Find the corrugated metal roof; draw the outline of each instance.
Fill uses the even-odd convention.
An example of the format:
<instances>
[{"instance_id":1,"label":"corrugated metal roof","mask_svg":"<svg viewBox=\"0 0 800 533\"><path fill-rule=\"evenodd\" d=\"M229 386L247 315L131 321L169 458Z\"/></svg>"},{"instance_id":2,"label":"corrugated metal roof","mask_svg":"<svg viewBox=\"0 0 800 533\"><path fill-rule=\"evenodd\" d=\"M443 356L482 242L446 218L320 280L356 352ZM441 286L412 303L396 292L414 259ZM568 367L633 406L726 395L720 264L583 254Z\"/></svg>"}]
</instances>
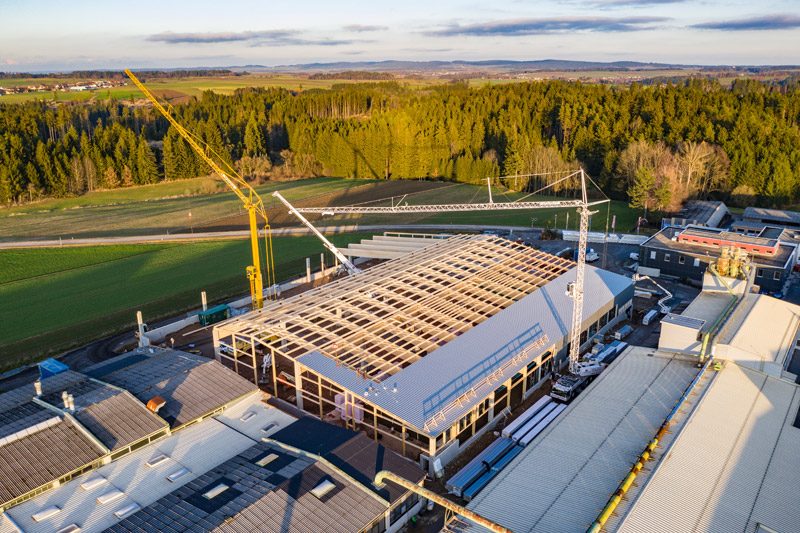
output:
<instances>
[{"instance_id":1,"label":"corrugated metal roof","mask_svg":"<svg viewBox=\"0 0 800 533\"><path fill-rule=\"evenodd\" d=\"M746 298L742 301L722 328L718 337L718 345L729 345L736 349L719 352L720 357L730 359L757 369L762 369L763 362L775 362L782 368L788 353L794 349L794 342L800 323L800 306L765 295L748 294Z\"/></svg>"},{"instance_id":2,"label":"corrugated metal roof","mask_svg":"<svg viewBox=\"0 0 800 533\"><path fill-rule=\"evenodd\" d=\"M255 385L227 369L217 361L186 353L171 350L159 352L150 357L100 376L101 380L128 390L145 404L154 397L160 396L166 400L166 404L159 410L158 415L167 421L173 428L185 424L257 389Z\"/></svg>"},{"instance_id":3,"label":"corrugated metal roof","mask_svg":"<svg viewBox=\"0 0 800 533\"><path fill-rule=\"evenodd\" d=\"M745 219L752 219L770 221L781 223L800 224L800 213L796 212L763 208L753 207L747 207L744 212L743 217Z\"/></svg>"},{"instance_id":4,"label":"corrugated metal roof","mask_svg":"<svg viewBox=\"0 0 800 533\"><path fill-rule=\"evenodd\" d=\"M796 385L730 362L719 374L669 451L666 459L660 463L619 528L620 532L710 532L753 531L757 522L780 532L797 531L800 523L800 493L797 489L800 476L800 430L792 426L800 404L800 388Z\"/></svg>"},{"instance_id":5,"label":"corrugated metal roof","mask_svg":"<svg viewBox=\"0 0 800 533\"><path fill-rule=\"evenodd\" d=\"M36 394L33 383L31 383L0 395L0 411L4 411L13 408L31 400ZM42 390L43 395L63 388L75 382L83 380L87 377L80 373L69 370L62 373L41 380Z\"/></svg>"},{"instance_id":6,"label":"corrugated metal roof","mask_svg":"<svg viewBox=\"0 0 800 533\"><path fill-rule=\"evenodd\" d=\"M0 533L23 533L12 520L8 517L6 513L0 513Z\"/></svg>"},{"instance_id":7,"label":"corrugated metal roof","mask_svg":"<svg viewBox=\"0 0 800 533\"><path fill-rule=\"evenodd\" d=\"M370 384L355 372L316 352L299 357L298 362L336 382L356 395L420 429L424 429L427 421L447 407L435 426L427 428L433 434L440 433L487 396L491 391L549 348L567 336L570 328L573 302L566 294L567 284L575 280L576 269L572 268L564 274L394 375L364 397L365 388ZM633 285L630 278L586 265L583 315L585 320ZM545 337L549 340L508 366L526 347ZM392 392L393 383L397 383L397 392ZM463 397L475 388L476 393ZM495 375L504 366L504 372ZM460 398L459 405L453 403Z\"/></svg>"},{"instance_id":8,"label":"corrugated metal roof","mask_svg":"<svg viewBox=\"0 0 800 533\"><path fill-rule=\"evenodd\" d=\"M210 531L316 531L347 532L360 530L385 511L387 506L325 465L291 453L274 445L259 443L214 468L109 529L114 532L141 531L180 531L188 529ZM309 492L326 478L335 484L334 490L320 499ZM220 483L226 483L230 487L212 499L204 499L201 495ZM268 453L274 453L283 459L261 467L254 462Z\"/></svg>"},{"instance_id":9,"label":"corrugated metal roof","mask_svg":"<svg viewBox=\"0 0 800 533\"><path fill-rule=\"evenodd\" d=\"M222 462L253 445L254 441L210 418L199 424L180 430L168 438L158 441L119 459L87 475L74 479L62 486L12 508L8 512L26 533L50 533L75 522L81 526L83 532L101 531L120 521L114 516L114 512L134 502L144 507L154 502ZM55 505L62 511L39 523L33 521L32 515L40 510ZM123 498L102 505L95 501L97 497L113 490L119 490L125 494ZM81 485L94 478L104 478L106 482L87 491ZM181 468L188 468L190 472L170 483L166 477ZM149 460L164 453L169 459L151 468L146 465Z\"/></svg>"},{"instance_id":10,"label":"corrugated metal roof","mask_svg":"<svg viewBox=\"0 0 800 533\"><path fill-rule=\"evenodd\" d=\"M7 502L88 464L104 455L97 445L68 418L63 418L58 422L35 432L27 434L0 447L0 502Z\"/></svg>"},{"instance_id":11,"label":"corrugated metal roof","mask_svg":"<svg viewBox=\"0 0 800 533\"><path fill-rule=\"evenodd\" d=\"M532 532L555 533L583 532L589 527L641 451L656 431L697 371L689 358L650 355L649 349L634 347L627 350L536 439L516 458L468 505L469 509L518 533ZM484 529L475 527L476 532Z\"/></svg>"},{"instance_id":12,"label":"corrugated metal roof","mask_svg":"<svg viewBox=\"0 0 800 533\"><path fill-rule=\"evenodd\" d=\"M66 392L73 397L75 409L73 416L108 448L113 451L124 447L163 429L168 425L163 420L147 409L145 405L129 393L95 380L83 379L58 388L42 396L41 400L59 409L65 409L62 393Z\"/></svg>"},{"instance_id":13,"label":"corrugated metal roof","mask_svg":"<svg viewBox=\"0 0 800 533\"><path fill-rule=\"evenodd\" d=\"M262 394L259 390L250 396L230 407L214 418L220 422L246 435L256 441L269 436L293 423L297 419L265 403L262 399Z\"/></svg>"}]
</instances>

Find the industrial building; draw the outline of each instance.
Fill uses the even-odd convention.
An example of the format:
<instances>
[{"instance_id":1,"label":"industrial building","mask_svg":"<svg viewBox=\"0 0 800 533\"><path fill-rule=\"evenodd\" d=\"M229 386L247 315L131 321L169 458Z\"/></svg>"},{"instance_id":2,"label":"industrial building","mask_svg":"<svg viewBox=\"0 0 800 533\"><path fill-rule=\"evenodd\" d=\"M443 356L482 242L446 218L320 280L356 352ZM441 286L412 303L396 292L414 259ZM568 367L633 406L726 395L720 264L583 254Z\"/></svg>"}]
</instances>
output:
<instances>
[{"instance_id":1,"label":"industrial building","mask_svg":"<svg viewBox=\"0 0 800 533\"><path fill-rule=\"evenodd\" d=\"M709 264L718 258L722 247L728 246L745 251L748 258L756 270L755 284L764 290L772 292L782 292L797 261L798 245L781 238L782 230L775 230L755 237L708 227L690 226L684 229L668 227L658 232L641 245L639 255L640 273L655 277L666 276L702 282L704 274Z\"/></svg>"},{"instance_id":2,"label":"industrial building","mask_svg":"<svg viewBox=\"0 0 800 533\"><path fill-rule=\"evenodd\" d=\"M655 353L652 349L630 347L614 362L508 465L468 504L467 508L517 533L559 533L586 532L635 461L636 456L650 440L696 374L695 359L686 356ZM465 531L484 532L483 528L473 525ZM451 525L451 530L460 529L455 525Z\"/></svg>"},{"instance_id":3,"label":"industrial building","mask_svg":"<svg viewBox=\"0 0 800 533\"><path fill-rule=\"evenodd\" d=\"M397 531L419 507L417 495L390 483L380 490L370 483L377 470L386 468L420 484L426 474L413 463L386 449L361 434L311 419L298 420L264 403L261 391L213 360L170 350L144 347L79 372L64 371L40 381L41 394L31 385L0 395L6 422L0 443L2 506L0 513L0 533L223 530L284 531L301 528L308 531ZM111 381L131 385L136 394L113 385ZM163 401L151 402L155 395Z\"/></svg>"},{"instance_id":4,"label":"industrial building","mask_svg":"<svg viewBox=\"0 0 800 533\"><path fill-rule=\"evenodd\" d=\"M518 404L550 375L554 365L560 365L566 358L573 303L566 293L568 283L575 280L575 268L572 262L500 238L488 236L454 236L358 273L217 325L213 333L219 361L252 377L271 364L271 370L262 378L275 393L323 419L340 420L349 427L366 429L371 435L431 470L436 458L445 464L473 439L489 428L509 406ZM634 292L631 279L587 266L586 271L582 341L626 318Z\"/></svg>"},{"instance_id":5,"label":"industrial building","mask_svg":"<svg viewBox=\"0 0 800 533\"><path fill-rule=\"evenodd\" d=\"M747 207L744 212L742 218L744 221L766 225L770 225L788 228L800 229L800 213L791 211L753 207Z\"/></svg>"},{"instance_id":6,"label":"industrial building","mask_svg":"<svg viewBox=\"0 0 800 533\"><path fill-rule=\"evenodd\" d=\"M666 227L686 227L690 225L711 227L716 228L722 227L726 220L730 217L730 213L727 207L723 202L718 201L691 200L686 202L680 211L671 216L662 218L662 229Z\"/></svg>"}]
</instances>

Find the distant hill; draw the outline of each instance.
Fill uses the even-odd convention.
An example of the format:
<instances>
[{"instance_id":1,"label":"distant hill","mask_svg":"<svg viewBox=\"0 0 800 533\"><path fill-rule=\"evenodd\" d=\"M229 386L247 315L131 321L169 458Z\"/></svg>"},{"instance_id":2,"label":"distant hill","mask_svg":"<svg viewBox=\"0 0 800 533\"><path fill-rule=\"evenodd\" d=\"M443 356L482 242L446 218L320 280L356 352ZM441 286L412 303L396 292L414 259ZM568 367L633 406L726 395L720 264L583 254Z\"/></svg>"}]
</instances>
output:
<instances>
[{"instance_id":1,"label":"distant hill","mask_svg":"<svg viewBox=\"0 0 800 533\"><path fill-rule=\"evenodd\" d=\"M661 63L650 63L630 61L604 62L580 61L546 59L531 61L491 60L475 61L402 61L392 60L368 62L340 62L295 64L270 67L258 65L231 66L226 68L236 71L245 70L249 72L324 72L352 70L390 72L416 72L469 71L478 69L486 71L526 71L603 70L648 70L683 69L689 67L697 67L697 65L680 65Z\"/></svg>"}]
</instances>

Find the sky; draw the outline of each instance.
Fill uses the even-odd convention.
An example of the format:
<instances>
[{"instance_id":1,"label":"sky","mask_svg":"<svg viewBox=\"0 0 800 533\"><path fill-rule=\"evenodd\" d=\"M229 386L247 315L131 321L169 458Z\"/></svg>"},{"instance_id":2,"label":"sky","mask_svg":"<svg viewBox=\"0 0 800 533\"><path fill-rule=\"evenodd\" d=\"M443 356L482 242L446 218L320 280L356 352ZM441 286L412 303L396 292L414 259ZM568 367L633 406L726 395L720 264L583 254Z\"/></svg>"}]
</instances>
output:
<instances>
[{"instance_id":1,"label":"sky","mask_svg":"<svg viewBox=\"0 0 800 533\"><path fill-rule=\"evenodd\" d=\"M404 60L540 60L633 61L701 65L800 65L800 0L725 1L635 0L503 0L457 2L446 0L361 1L247 0L143 0L124 2L104 0L0 0L0 71L39 72L93 69L216 67L251 65L275 66L318 62Z\"/></svg>"}]
</instances>

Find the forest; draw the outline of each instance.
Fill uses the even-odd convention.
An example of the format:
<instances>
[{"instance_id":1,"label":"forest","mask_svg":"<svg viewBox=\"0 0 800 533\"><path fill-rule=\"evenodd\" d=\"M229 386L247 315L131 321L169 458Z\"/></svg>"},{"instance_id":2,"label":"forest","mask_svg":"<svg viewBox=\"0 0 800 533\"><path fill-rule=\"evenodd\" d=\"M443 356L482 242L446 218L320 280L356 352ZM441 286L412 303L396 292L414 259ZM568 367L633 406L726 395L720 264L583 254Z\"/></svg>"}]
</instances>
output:
<instances>
[{"instance_id":1,"label":"forest","mask_svg":"<svg viewBox=\"0 0 800 533\"><path fill-rule=\"evenodd\" d=\"M176 119L208 144L209 151L253 181L320 175L388 179L439 179L475 183L488 177L500 177L511 189L533 190L543 182L530 174L555 173L583 167L609 196L631 202L631 206L660 211L672 211L686 198L722 199L734 205L782 206L793 203L800 194L800 82L773 84L742 78L727 86L710 79L690 79L654 87L635 84L625 88L560 81L513 83L471 88L460 82L435 87L411 88L394 81L335 85L329 90L240 89L228 96L206 91L201 98L173 107ZM0 106L0 204L12 205L50 196L80 195L88 191L183 179L209 172L187 144L147 102L111 99L93 102L30 103Z\"/></svg>"}]
</instances>

